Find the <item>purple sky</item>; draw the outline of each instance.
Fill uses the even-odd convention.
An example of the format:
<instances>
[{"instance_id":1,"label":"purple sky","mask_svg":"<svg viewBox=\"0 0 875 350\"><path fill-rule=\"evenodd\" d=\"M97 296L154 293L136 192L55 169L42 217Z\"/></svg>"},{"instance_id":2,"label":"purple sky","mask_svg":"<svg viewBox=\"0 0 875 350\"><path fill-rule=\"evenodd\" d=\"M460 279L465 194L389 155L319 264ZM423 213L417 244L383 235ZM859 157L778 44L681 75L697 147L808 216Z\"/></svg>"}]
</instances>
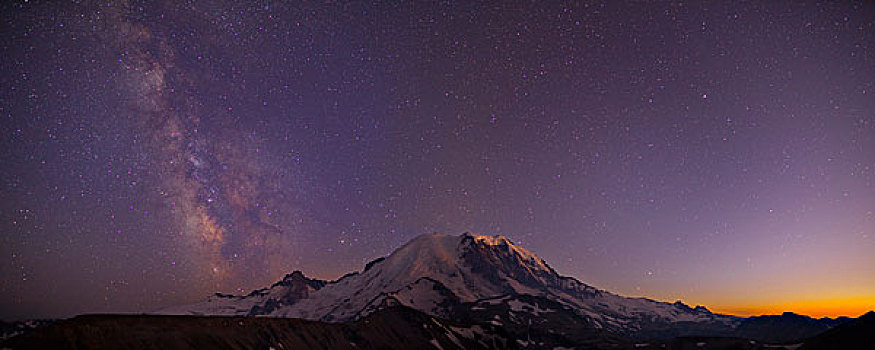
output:
<instances>
[{"instance_id":1,"label":"purple sky","mask_svg":"<svg viewBox=\"0 0 875 350\"><path fill-rule=\"evenodd\" d=\"M850 303L848 314L875 304L875 6L868 2L765 1L740 5L733 1L569 4L554 2L476 4L419 2L396 5L335 4L261 1L242 6L240 2L72 3L4 1L0 43L0 129L0 318L59 317L88 312L139 312L198 300L213 292L239 293L266 286L296 268L313 277L334 279L422 234L471 232L505 235L544 258L559 272L614 292L703 305L729 312L756 312L774 304Z\"/></svg>"}]
</instances>

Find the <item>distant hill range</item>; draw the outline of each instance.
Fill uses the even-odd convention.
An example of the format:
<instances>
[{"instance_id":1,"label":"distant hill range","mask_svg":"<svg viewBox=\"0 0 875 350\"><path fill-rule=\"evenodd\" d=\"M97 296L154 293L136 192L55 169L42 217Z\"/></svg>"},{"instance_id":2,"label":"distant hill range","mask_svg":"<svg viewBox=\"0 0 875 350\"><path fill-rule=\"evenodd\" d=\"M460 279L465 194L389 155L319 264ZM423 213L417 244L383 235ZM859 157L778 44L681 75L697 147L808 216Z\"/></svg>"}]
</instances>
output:
<instances>
[{"instance_id":1,"label":"distant hill range","mask_svg":"<svg viewBox=\"0 0 875 350\"><path fill-rule=\"evenodd\" d=\"M216 294L199 303L160 310L155 315L135 316L105 315L79 316L8 339L2 346L14 348L167 348L382 349L386 348L435 349L623 349L627 348L778 349L774 344L789 344L791 348L819 349L838 338L857 339L856 334L874 334L870 314L859 318L817 319L791 313L746 318L712 313L704 307L625 297L590 286L574 278L561 276L541 258L500 236L465 234L459 236L437 235L419 236L390 255L367 264L363 270L330 282L312 279L297 270L269 287L241 296Z\"/></svg>"}]
</instances>

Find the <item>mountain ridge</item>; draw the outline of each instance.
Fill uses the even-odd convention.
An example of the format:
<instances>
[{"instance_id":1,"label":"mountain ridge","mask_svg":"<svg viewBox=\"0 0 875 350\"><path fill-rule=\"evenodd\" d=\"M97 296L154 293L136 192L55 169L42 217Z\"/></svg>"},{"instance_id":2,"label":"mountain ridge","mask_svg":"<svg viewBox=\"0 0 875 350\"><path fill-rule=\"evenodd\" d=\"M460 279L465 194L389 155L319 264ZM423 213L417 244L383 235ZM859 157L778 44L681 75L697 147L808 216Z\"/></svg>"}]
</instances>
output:
<instances>
[{"instance_id":1,"label":"mountain ridge","mask_svg":"<svg viewBox=\"0 0 875 350\"><path fill-rule=\"evenodd\" d=\"M493 324L497 322L505 327L522 329L521 322L537 323L549 319L555 324L542 323L544 333L561 321L573 324L556 327L572 333L585 329L601 330L632 339L666 339L679 336L699 335L722 336L752 335L761 338L783 340L809 336L833 325L817 321L800 331L782 332L784 325L799 324L789 317L759 320L713 313L704 306L691 307L680 301L669 303L641 297L626 297L591 286L573 277L561 275L540 257L502 236L487 236L467 233L460 235L427 234L416 237L388 255L368 262L361 271L352 272L332 282L306 277L302 271L294 271L269 287L252 292L244 296L212 296L203 302L160 310L158 314L286 317L337 323L352 322L389 307L404 306L432 316L475 323Z\"/></svg>"},{"instance_id":2,"label":"mountain ridge","mask_svg":"<svg viewBox=\"0 0 875 350\"><path fill-rule=\"evenodd\" d=\"M589 285L573 277L560 275L546 261L502 236L489 236L465 233L459 236L436 234L418 236L385 257L377 258L365 265L363 270L348 274L334 281L324 281L307 277L300 271L292 272L269 288L254 291L245 296L212 297L201 303L161 310L158 314L218 315L291 317L332 322L349 322L365 316L374 311L390 297L400 304L436 316L457 315L459 305L507 295L531 295L553 300L574 310L578 314L589 319L596 328L603 328L620 333L628 333L642 327L642 321L669 323L680 321L730 323L738 320L733 316L714 314L704 308L692 308L682 303L667 303L645 298L627 298Z\"/></svg>"}]
</instances>

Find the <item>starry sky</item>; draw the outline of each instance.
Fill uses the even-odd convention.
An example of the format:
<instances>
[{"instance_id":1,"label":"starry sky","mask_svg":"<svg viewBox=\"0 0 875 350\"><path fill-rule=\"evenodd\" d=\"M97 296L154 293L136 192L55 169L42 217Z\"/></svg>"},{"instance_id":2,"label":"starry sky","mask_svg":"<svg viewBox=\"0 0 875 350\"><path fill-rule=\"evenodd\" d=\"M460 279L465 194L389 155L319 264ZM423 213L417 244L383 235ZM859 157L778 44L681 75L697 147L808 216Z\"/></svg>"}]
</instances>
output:
<instances>
[{"instance_id":1,"label":"starry sky","mask_svg":"<svg viewBox=\"0 0 875 350\"><path fill-rule=\"evenodd\" d=\"M794 311L820 316L857 315L875 306L875 8L871 2L760 1L648 2L441 2L153 1L2 1L0 47L0 319L68 316L89 312L142 312L201 299L212 292L245 293L268 285L294 269L322 279L334 279L422 234L471 232L505 235L543 258L561 273L620 294L705 305L714 310L742 315Z\"/></svg>"}]
</instances>

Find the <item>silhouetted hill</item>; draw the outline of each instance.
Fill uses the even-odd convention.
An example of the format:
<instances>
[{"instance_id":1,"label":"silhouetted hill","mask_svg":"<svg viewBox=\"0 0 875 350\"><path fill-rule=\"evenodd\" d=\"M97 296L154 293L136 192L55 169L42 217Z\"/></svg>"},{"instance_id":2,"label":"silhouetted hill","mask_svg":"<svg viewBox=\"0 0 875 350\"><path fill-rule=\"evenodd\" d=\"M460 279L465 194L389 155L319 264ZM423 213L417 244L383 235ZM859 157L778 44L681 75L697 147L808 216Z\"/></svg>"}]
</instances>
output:
<instances>
[{"instance_id":1,"label":"silhouetted hill","mask_svg":"<svg viewBox=\"0 0 875 350\"><path fill-rule=\"evenodd\" d=\"M855 349L871 349L875 348L875 311L871 311L858 318L850 321L824 332L819 335L805 341L800 350Z\"/></svg>"},{"instance_id":2,"label":"silhouetted hill","mask_svg":"<svg viewBox=\"0 0 875 350\"><path fill-rule=\"evenodd\" d=\"M736 337L751 339L755 339L764 342L787 342L800 341L828 330L834 326L850 320L849 318L830 319L828 318L817 319L789 312L786 312L780 315L769 315L749 317L743 320L736 328L732 335Z\"/></svg>"}]
</instances>

